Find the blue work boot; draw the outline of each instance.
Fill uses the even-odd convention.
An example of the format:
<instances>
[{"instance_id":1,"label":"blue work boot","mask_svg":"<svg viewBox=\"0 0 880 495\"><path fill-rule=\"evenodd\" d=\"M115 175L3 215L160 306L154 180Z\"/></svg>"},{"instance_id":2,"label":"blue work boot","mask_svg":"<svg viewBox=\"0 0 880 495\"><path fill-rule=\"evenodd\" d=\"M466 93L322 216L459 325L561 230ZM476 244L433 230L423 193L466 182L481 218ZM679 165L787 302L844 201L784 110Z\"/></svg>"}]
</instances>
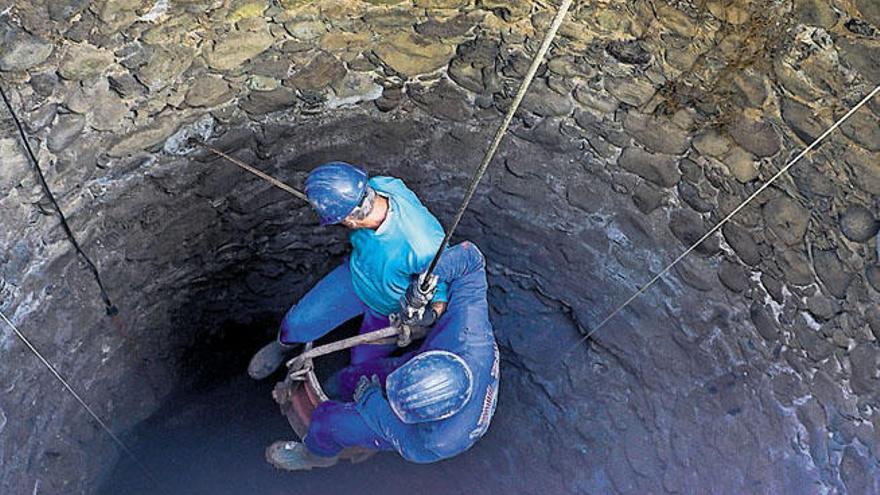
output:
<instances>
[{"instance_id":1,"label":"blue work boot","mask_svg":"<svg viewBox=\"0 0 880 495\"><path fill-rule=\"evenodd\" d=\"M277 341L273 341L262 348L252 357L248 367L248 373L253 379L258 380L264 379L276 371L279 367L292 353L297 346L284 344Z\"/></svg>"},{"instance_id":2,"label":"blue work boot","mask_svg":"<svg viewBox=\"0 0 880 495\"><path fill-rule=\"evenodd\" d=\"M303 470L309 470L316 467L329 467L334 465L339 461L339 456L328 457L324 457L316 455L309 451L307 447L302 443L294 441L277 441L267 448L266 453L266 458L268 462L277 468L290 471Z\"/></svg>"}]
</instances>

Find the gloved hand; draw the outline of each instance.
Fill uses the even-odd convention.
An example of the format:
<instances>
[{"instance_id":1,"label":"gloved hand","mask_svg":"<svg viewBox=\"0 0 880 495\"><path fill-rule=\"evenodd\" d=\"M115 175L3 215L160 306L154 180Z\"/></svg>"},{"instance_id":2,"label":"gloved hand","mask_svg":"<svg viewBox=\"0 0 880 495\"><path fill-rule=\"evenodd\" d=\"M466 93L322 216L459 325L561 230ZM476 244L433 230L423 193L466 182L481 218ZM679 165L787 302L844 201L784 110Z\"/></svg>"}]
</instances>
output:
<instances>
[{"instance_id":1,"label":"gloved hand","mask_svg":"<svg viewBox=\"0 0 880 495\"><path fill-rule=\"evenodd\" d=\"M372 390L377 390L381 393L381 384L378 375L374 374L371 378L367 378L367 376L361 376L353 394L353 398L354 402L358 403Z\"/></svg>"},{"instance_id":2,"label":"gloved hand","mask_svg":"<svg viewBox=\"0 0 880 495\"><path fill-rule=\"evenodd\" d=\"M411 282L401 302L402 307L417 310L424 308L428 305L435 295L438 279L437 275L429 275L426 283L425 272L415 280Z\"/></svg>"},{"instance_id":3,"label":"gloved hand","mask_svg":"<svg viewBox=\"0 0 880 495\"><path fill-rule=\"evenodd\" d=\"M403 325L422 327L428 327L434 324L438 320L438 315L435 309L431 307L423 308L413 311L408 311L408 308L404 307L400 314L400 321Z\"/></svg>"}]
</instances>

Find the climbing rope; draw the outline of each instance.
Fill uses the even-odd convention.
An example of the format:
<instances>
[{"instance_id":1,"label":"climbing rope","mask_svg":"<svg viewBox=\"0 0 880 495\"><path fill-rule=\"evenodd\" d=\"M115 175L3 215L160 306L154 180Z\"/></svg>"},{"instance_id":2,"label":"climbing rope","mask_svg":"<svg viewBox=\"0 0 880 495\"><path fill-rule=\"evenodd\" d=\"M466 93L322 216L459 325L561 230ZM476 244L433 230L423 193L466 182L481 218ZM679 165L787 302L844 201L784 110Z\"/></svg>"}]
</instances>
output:
<instances>
[{"instance_id":1,"label":"climbing rope","mask_svg":"<svg viewBox=\"0 0 880 495\"><path fill-rule=\"evenodd\" d=\"M451 238L476 191L477 187L492 161L503 138L530 85L558 30L561 25L568 10L573 0L563 0L549 28L537 53L533 59L529 68L519 88L480 165L473 176L461 205L458 210L427 270L424 279L423 289L427 291L430 276L435 268L443 251L448 244Z\"/></svg>"},{"instance_id":2,"label":"climbing rope","mask_svg":"<svg viewBox=\"0 0 880 495\"><path fill-rule=\"evenodd\" d=\"M217 155L226 159L232 163L253 174L267 181L273 185L291 194L304 201L308 202L307 196L300 191L244 162L198 140L193 140L194 143L212 152Z\"/></svg>"},{"instance_id":3,"label":"climbing rope","mask_svg":"<svg viewBox=\"0 0 880 495\"><path fill-rule=\"evenodd\" d=\"M107 292L97 267L81 247L70 227L66 218L48 184L38 160L30 145L27 135L11 103L2 87L0 87L0 94L18 130L22 142L28 156L33 165L43 190L59 217L62 228L70 242L78 254L83 258L97 283L108 316L114 316L118 313L118 309L112 302Z\"/></svg>"},{"instance_id":4,"label":"climbing rope","mask_svg":"<svg viewBox=\"0 0 880 495\"><path fill-rule=\"evenodd\" d=\"M157 479L135 455L119 437L113 433L107 424L103 421L48 360L39 351L12 321L0 310L0 317L13 332L15 335L42 363L64 387L120 448L142 471L158 488L159 484Z\"/></svg>"},{"instance_id":5,"label":"climbing rope","mask_svg":"<svg viewBox=\"0 0 880 495\"><path fill-rule=\"evenodd\" d=\"M333 342L320 346L314 347L287 361L287 367L293 371L301 369L305 366L312 360L317 357L348 349L365 344L392 344L397 343L400 334L399 329L393 325L388 327ZM423 337L425 332L421 327L417 337Z\"/></svg>"},{"instance_id":6,"label":"climbing rope","mask_svg":"<svg viewBox=\"0 0 880 495\"><path fill-rule=\"evenodd\" d=\"M726 224L733 217L811 151L815 148L829 135L876 95L880 92L880 85L879 85L860 101L844 115L812 142L803 150L720 221L651 279L615 309L574 345L562 355L562 359L574 349L578 347L585 341L598 332L609 321L669 272L673 267Z\"/></svg>"},{"instance_id":7,"label":"climbing rope","mask_svg":"<svg viewBox=\"0 0 880 495\"><path fill-rule=\"evenodd\" d=\"M517 92L507 112L495 133L494 137L481 163L475 172L470 182L464 198L455 216L426 271L425 281L427 285L431 273L435 269L441 255L458 226L474 195L479 184L492 161L502 140L505 136L511 122L522 101L571 5L573 0L563 0ZM279 188L303 200L308 201L306 195L281 181L217 149L197 140L192 141L198 145L227 160L245 170L269 182Z\"/></svg>"},{"instance_id":8,"label":"climbing rope","mask_svg":"<svg viewBox=\"0 0 880 495\"><path fill-rule=\"evenodd\" d=\"M107 316L109 316L115 328L123 333L123 343L128 344L124 323L120 318L118 308L111 301L96 265L84 251L72 231L62 210L50 188L37 158L31 146L26 132L11 103L5 91L0 86L0 96L9 112L17 129L27 155L33 166L37 175L40 185L60 219L61 226L76 252L83 258L97 283ZM12 329L15 334L25 345L55 377L74 398L114 441L138 466L151 481L158 486L156 479L134 455L131 451L109 428L104 422L60 374L54 366L47 360L12 322L7 316L0 311L0 318ZM143 372L147 376L143 366L143 361L138 359ZM137 349L133 349L135 356L139 355ZM151 391L155 397L155 392L151 387Z\"/></svg>"}]
</instances>

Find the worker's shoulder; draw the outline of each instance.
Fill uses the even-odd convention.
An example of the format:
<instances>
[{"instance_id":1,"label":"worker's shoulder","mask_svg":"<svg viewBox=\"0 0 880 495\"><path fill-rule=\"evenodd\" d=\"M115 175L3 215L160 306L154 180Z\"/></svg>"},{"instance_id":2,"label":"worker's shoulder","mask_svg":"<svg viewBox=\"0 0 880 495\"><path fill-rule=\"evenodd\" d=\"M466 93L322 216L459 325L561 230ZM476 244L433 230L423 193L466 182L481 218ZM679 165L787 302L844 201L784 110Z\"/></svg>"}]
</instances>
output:
<instances>
[{"instance_id":1,"label":"worker's shoulder","mask_svg":"<svg viewBox=\"0 0 880 495\"><path fill-rule=\"evenodd\" d=\"M411 192L403 181L399 178L387 176L375 176L368 181L369 185L379 191L394 194L403 191Z\"/></svg>"},{"instance_id":2,"label":"worker's shoulder","mask_svg":"<svg viewBox=\"0 0 880 495\"><path fill-rule=\"evenodd\" d=\"M370 185L379 192L392 197L399 208L402 208L410 211L423 209L424 207L416 194L410 189L406 185L401 179L393 177L378 176L370 179Z\"/></svg>"}]
</instances>

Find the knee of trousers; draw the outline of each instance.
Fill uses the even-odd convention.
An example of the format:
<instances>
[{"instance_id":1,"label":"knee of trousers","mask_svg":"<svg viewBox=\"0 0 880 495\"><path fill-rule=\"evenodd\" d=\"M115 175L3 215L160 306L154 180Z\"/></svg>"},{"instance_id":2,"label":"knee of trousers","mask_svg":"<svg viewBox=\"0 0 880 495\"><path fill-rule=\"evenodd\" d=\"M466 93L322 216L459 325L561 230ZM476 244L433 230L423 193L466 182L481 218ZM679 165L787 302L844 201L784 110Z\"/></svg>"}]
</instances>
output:
<instances>
[{"instance_id":1,"label":"knee of trousers","mask_svg":"<svg viewBox=\"0 0 880 495\"><path fill-rule=\"evenodd\" d=\"M292 327L287 323L287 318L282 323L279 330L278 337L279 342L283 344L296 344L301 342L297 341L294 334Z\"/></svg>"},{"instance_id":2,"label":"knee of trousers","mask_svg":"<svg viewBox=\"0 0 880 495\"><path fill-rule=\"evenodd\" d=\"M327 401L318 405L313 412L308 432L320 436L332 430L332 426L339 416L338 413L342 412L342 404L332 401Z\"/></svg>"},{"instance_id":3,"label":"knee of trousers","mask_svg":"<svg viewBox=\"0 0 880 495\"><path fill-rule=\"evenodd\" d=\"M319 404L313 412L307 434L304 439L304 441L310 450L319 455L327 456L336 455L343 447L337 443L333 434L334 430L333 425L340 404L329 401Z\"/></svg>"},{"instance_id":4,"label":"knee of trousers","mask_svg":"<svg viewBox=\"0 0 880 495\"><path fill-rule=\"evenodd\" d=\"M304 343L313 340L307 335L308 331L308 324L303 318L294 316L287 314L280 325L279 334L279 341L284 344L295 344Z\"/></svg>"}]
</instances>

